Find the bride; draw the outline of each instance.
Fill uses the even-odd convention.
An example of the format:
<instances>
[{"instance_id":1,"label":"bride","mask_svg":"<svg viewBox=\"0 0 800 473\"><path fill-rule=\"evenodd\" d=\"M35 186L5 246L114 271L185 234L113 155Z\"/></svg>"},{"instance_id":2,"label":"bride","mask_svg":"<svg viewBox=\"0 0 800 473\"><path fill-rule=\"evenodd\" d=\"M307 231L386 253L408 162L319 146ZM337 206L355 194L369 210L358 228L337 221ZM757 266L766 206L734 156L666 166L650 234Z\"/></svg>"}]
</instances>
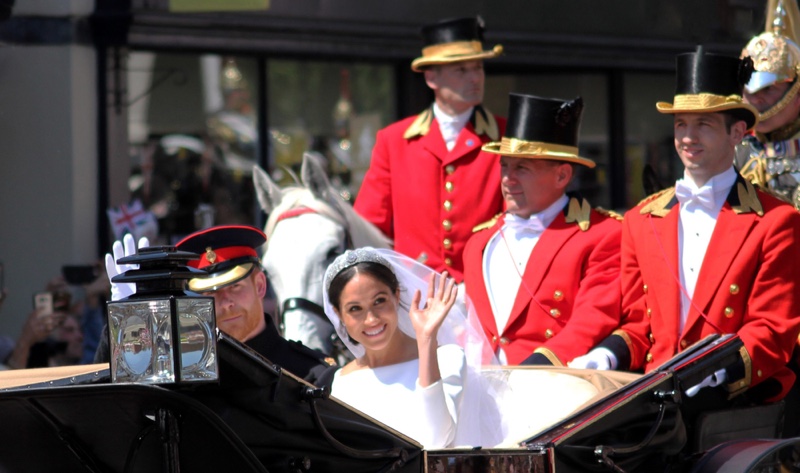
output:
<instances>
[{"instance_id":1,"label":"bride","mask_svg":"<svg viewBox=\"0 0 800 473\"><path fill-rule=\"evenodd\" d=\"M327 269L324 282L324 298L326 314L355 359L337 371L332 384L333 396L420 443L427 449L461 446L495 445L502 437L502 428L497 408L489 388L476 371L482 361L482 336L468 320L462 303L458 303L457 288L453 280L393 251L361 248L340 255Z\"/></svg>"}]
</instances>

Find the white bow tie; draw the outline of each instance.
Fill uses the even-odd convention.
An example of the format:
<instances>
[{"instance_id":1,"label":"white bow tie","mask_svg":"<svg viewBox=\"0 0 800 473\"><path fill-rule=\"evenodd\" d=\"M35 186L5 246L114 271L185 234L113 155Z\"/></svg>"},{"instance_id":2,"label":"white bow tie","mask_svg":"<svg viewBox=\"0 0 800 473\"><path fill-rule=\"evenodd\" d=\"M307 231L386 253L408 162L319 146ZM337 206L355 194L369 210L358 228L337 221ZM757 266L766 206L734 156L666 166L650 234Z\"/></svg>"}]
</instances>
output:
<instances>
[{"instance_id":1,"label":"white bow tie","mask_svg":"<svg viewBox=\"0 0 800 473\"><path fill-rule=\"evenodd\" d=\"M540 235L546 228L539 216L533 215L527 219L523 219L512 215L508 215L505 220L505 227L511 231L516 236L521 236L525 235L536 236Z\"/></svg>"},{"instance_id":2,"label":"white bow tie","mask_svg":"<svg viewBox=\"0 0 800 473\"><path fill-rule=\"evenodd\" d=\"M705 185L699 189L691 185L684 180L680 180L676 182L675 189L675 193L676 197L681 204L684 205L690 202L696 202L710 210L715 210L715 200L713 188L709 185Z\"/></svg>"}]
</instances>

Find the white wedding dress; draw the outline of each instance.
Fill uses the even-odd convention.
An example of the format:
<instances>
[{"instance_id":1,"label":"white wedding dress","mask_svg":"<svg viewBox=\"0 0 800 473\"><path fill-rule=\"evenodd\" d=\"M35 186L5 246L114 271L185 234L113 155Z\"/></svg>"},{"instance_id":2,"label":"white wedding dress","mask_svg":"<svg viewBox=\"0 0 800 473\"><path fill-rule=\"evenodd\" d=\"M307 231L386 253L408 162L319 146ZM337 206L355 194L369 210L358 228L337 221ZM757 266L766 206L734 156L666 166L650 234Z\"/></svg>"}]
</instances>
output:
<instances>
[{"instance_id":1,"label":"white wedding dress","mask_svg":"<svg viewBox=\"0 0 800 473\"><path fill-rule=\"evenodd\" d=\"M335 374L332 389L332 396L422 444L427 450L451 446L454 441L460 408L466 364L463 350L458 345L443 345L437 349L441 377L439 381L425 388L418 386L419 359L373 369L361 369L343 375L339 369Z\"/></svg>"}]
</instances>

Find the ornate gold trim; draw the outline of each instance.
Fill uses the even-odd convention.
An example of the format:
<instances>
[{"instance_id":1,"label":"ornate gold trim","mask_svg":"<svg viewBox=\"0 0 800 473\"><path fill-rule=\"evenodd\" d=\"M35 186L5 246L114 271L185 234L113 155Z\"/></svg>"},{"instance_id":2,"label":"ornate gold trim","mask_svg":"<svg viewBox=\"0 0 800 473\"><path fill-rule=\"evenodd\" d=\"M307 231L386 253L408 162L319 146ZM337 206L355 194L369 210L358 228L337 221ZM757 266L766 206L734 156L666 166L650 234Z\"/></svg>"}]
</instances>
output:
<instances>
[{"instance_id":1,"label":"ornate gold trim","mask_svg":"<svg viewBox=\"0 0 800 473\"><path fill-rule=\"evenodd\" d=\"M540 347L536 349L532 352L544 355L554 366L562 367L566 365L549 349L544 347Z\"/></svg>"},{"instance_id":2,"label":"ornate gold trim","mask_svg":"<svg viewBox=\"0 0 800 473\"><path fill-rule=\"evenodd\" d=\"M491 219L485 222L479 224L473 227L472 232L474 233L486 229L490 228L495 225L495 224L502 214L503 213L499 213L496 215Z\"/></svg>"},{"instance_id":3,"label":"ornate gold trim","mask_svg":"<svg viewBox=\"0 0 800 473\"><path fill-rule=\"evenodd\" d=\"M746 347L742 346L739 351L744 367L745 374L743 378L728 384L726 388L729 393L729 398L732 398L740 394L747 389L748 389L752 382L752 361Z\"/></svg>"},{"instance_id":4,"label":"ornate gold trim","mask_svg":"<svg viewBox=\"0 0 800 473\"><path fill-rule=\"evenodd\" d=\"M409 127L405 130L403 137L405 139L410 139L417 136L425 136L429 132L431 124L433 120L433 112L431 106L418 115Z\"/></svg>"},{"instance_id":5,"label":"ornate gold trim","mask_svg":"<svg viewBox=\"0 0 800 473\"><path fill-rule=\"evenodd\" d=\"M754 212L759 216L763 216L764 213L763 208L758 198L757 192L753 184L746 180L742 184L742 182L737 183L737 192L739 201L739 205L733 207L734 212L738 214L750 212Z\"/></svg>"},{"instance_id":6,"label":"ornate gold trim","mask_svg":"<svg viewBox=\"0 0 800 473\"><path fill-rule=\"evenodd\" d=\"M671 209L666 208L666 207L675 195L675 190L673 186L669 188L665 189L658 193L650 196L641 202L644 202L651 198L650 202L642 207L639 213L643 215L649 213L659 217L663 217L668 214Z\"/></svg>"},{"instance_id":7,"label":"ornate gold trim","mask_svg":"<svg viewBox=\"0 0 800 473\"><path fill-rule=\"evenodd\" d=\"M585 232L590 228L590 221L591 207L588 201L584 199L579 203L577 198L573 197L569 199L568 212L565 221L568 223L577 223L580 229Z\"/></svg>"}]
</instances>

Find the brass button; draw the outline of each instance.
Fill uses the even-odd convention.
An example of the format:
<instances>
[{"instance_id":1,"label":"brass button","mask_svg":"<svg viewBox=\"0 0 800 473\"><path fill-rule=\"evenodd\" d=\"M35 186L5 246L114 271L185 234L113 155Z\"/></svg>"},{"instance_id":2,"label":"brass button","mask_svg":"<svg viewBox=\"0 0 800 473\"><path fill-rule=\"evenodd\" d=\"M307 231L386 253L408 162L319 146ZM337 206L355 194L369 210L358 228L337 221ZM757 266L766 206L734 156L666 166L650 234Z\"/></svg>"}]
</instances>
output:
<instances>
[{"instance_id":1,"label":"brass button","mask_svg":"<svg viewBox=\"0 0 800 473\"><path fill-rule=\"evenodd\" d=\"M649 339L652 344L653 342L654 344L655 340L653 333L650 333L649 335Z\"/></svg>"},{"instance_id":2,"label":"brass button","mask_svg":"<svg viewBox=\"0 0 800 473\"><path fill-rule=\"evenodd\" d=\"M443 206L446 212L447 210L448 212L452 210L452 205L451 201L447 200L445 201L444 202Z\"/></svg>"},{"instance_id":3,"label":"brass button","mask_svg":"<svg viewBox=\"0 0 800 473\"><path fill-rule=\"evenodd\" d=\"M729 318L733 317L734 313L734 309L730 307L726 307L724 310L725 315L728 319Z\"/></svg>"},{"instance_id":4,"label":"brass button","mask_svg":"<svg viewBox=\"0 0 800 473\"><path fill-rule=\"evenodd\" d=\"M739 286L736 284L731 284L730 287L730 293L736 295L734 294L738 294L739 290Z\"/></svg>"},{"instance_id":5,"label":"brass button","mask_svg":"<svg viewBox=\"0 0 800 473\"><path fill-rule=\"evenodd\" d=\"M506 337L501 337L500 340L500 344L502 345L506 345L510 342L509 341Z\"/></svg>"},{"instance_id":6,"label":"brass button","mask_svg":"<svg viewBox=\"0 0 800 473\"><path fill-rule=\"evenodd\" d=\"M452 241L449 239L447 238L443 240L443 245L445 249L451 249L452 247Z\"/></svg>"},{"instance_id":7,"label":"brass button","mask_svg":"<svg viewBox=\"0 0 800 473\"><path fill-rule=\"evenodd\" d=\"M563 291L557 290L554 292L554 296L553 296L556 301L560 301L563 300L564 296L562 292Z\"/></svg>"},{"instance_id":8,"label":"brass button","mask_svg":"<svg viewBox=\"0 0 800 473\"><path fill-rule=\"evenodd\" d=\"M762 370L758 369L760 370L757 370L757 375L759 378L762 377Z\"/></svg>"},{"instance_id":9,"label":"brass button","mask_svg":"<svg viewBox=\"0 0 800 473\"><path fill-rule=\"evenodd\" d=\"M495 343L497 342L497 336L492 336L492 342Z\"/></svg>"},{"instance_id":10,"label":"brass button","mask_svg":"<svg viewBox=\"0 0 800 473\"><path fill-rule=\"evenodd\" d=\"M646 295L648 292L648 286L649 285L645 284L643 286L643 291Z\"/></svg>"},{"instance_id":11,"label":"brass button","mask_svg":"<svg viewBox=\"0 0 800 473\"><path fill-rule=\"evenodd\" d=\"M560 311L558 309L554 308L551 308L549 312L552 317L557 318L561 315Z\"/></svg>"},{"instance_id":12,"label":"brass button","mask_svg":"<svg viewBox=\"0 0 800 473\"><path fill-rule=\"evenodd\" d=\"M450 231L452 228L452 224L449 220L445 219L442 223L443 227L445 231Z\"/></svg>"},{"instance_id":13,"label":"brass button","mask_svg":"<svg viewBox=\"0 0 800 473\"><path fill-rule=\"evenodd\" d=\"M444 259L444 261L447 266L452 266L452 259L448 257Z\"/></svg>"},{"instance_id":14,"label":"brass button","mask_svg":"<svg viewBox=\"0 0 800 473\"><path fill-rule=\"evenodd\" d=\"M680 342L680 346L685 349L687 347L688 343L685 339L682 339Z\"/></svg>"},{"instance_id":15,"label":"brass button","mask_svg":"<svg viewBox=\"0 0 800 473\"><path fill-rule=\"evenodd\" d=\"M652 312L651 308L647 308L647 317L650 318L652 317Z\"/></svg>"},{"instance_id":16,"label":"brass button","mask_svg":"<svg viewBox=\"0 0 800 473\"><path fill-rule=\"evenodd\" d=\"M651 363L653 361L653 357L652 353L647 353L646 358L646 362Z\"/></svg>"},{"instance_id":17,"label":"brass button","mask_svg":"<svg viewBox=\"0 0 800 473\"><path fill-rule=\"evenodd\" d=\"M449 181L445 183L445 190L448 192L452 192L454 188L454 184L451 182Z\"/></svg>"},{"instance_id":18,"label":"brass button","mask_svg":"<svg viewBox=\"0 0 800 473\"><path fill-rule=\"evenodd\" d=\"M552 330L550 329L546 329L544 333L546 339L551 339L554 334Z\"/></svg>"},{"instance_id":19,"label":"brass button","mask_svg":"<svg viewBox=\"0 0 800 473\"><path fill-rule=\"evenodd\" d=\"M455 166L451 164L446 166L445 169L446 174L449 175L453 174L455 171Z\"/></svg>"}]
</instances>

